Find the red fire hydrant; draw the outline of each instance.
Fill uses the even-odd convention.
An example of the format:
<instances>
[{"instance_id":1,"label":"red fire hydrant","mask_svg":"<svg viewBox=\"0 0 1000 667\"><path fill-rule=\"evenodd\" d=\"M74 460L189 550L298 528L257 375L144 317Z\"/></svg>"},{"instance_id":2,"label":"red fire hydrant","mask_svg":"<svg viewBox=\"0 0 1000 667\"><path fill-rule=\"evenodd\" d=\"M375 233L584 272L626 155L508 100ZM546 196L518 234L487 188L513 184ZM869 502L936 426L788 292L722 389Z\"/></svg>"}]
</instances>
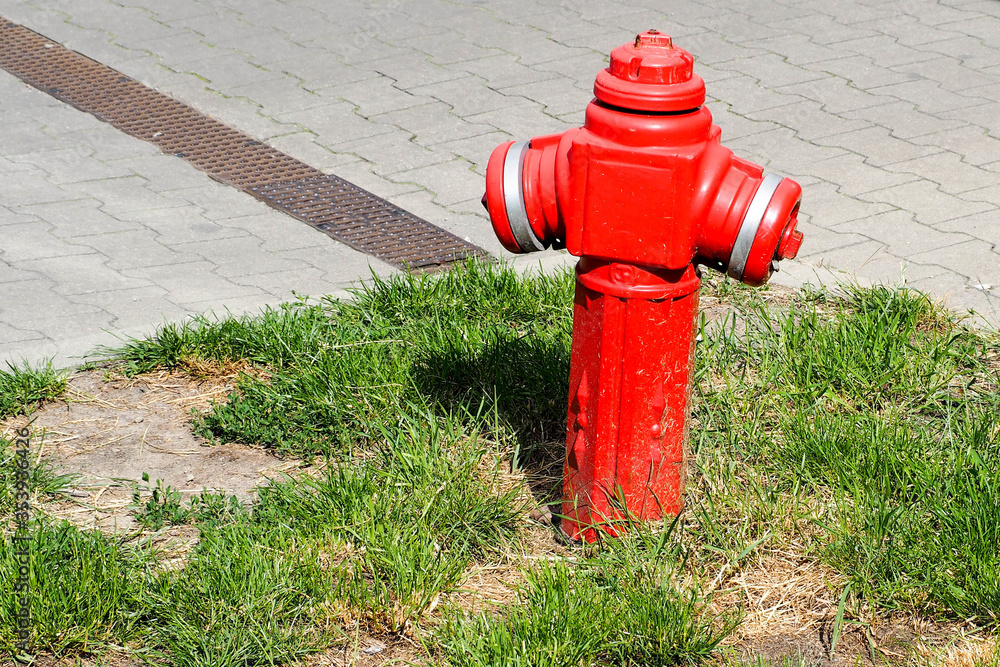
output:
<instances>
[{"instance_id":1,"label":"red fire hydrant","mask_svg":"<svg viewBox=\"0 0 1000 667\"><path fill-rule=\"evenodd\" d=\"M692 54L674 46L669 36L651 29L611 52L610 67L598 73L583 128L498 146L489 158L485 202L497 237L510 252L522 253L562 246L581 260L577 263L562 529L573 539L595 540L599 529L617 535L626 520L655 520L681 510L700 273L695 264L707 265L755 287L767 282L778 259L795 257L803 238L796 228L801 189L795 181L762 172L762 167L737 157L720 144L720 131L705 106L705 82L693 72Z\"/></svg>"}]
</instances>

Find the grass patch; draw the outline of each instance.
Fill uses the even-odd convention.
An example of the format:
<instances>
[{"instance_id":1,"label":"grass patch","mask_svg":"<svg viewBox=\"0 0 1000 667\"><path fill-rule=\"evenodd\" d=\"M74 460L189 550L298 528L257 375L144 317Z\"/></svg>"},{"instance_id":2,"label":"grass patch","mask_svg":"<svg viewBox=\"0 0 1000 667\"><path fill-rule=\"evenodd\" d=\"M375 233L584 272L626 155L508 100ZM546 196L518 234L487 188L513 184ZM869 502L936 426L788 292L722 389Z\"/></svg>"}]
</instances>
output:
<instances>
[{"instance_id":1,"label":"grass patch","mask_svg":"<svg viewBox=\"0 0 1000 667\"><path fill-rule=\"evenodd\" d=\"M58 398L65 391L66 373L53 370L50 362L36 369L25 363L20 365L8 363L8 371L0 370L0 419L4 419L27 412L42 401Z\"/></svg>"}]
</instances>

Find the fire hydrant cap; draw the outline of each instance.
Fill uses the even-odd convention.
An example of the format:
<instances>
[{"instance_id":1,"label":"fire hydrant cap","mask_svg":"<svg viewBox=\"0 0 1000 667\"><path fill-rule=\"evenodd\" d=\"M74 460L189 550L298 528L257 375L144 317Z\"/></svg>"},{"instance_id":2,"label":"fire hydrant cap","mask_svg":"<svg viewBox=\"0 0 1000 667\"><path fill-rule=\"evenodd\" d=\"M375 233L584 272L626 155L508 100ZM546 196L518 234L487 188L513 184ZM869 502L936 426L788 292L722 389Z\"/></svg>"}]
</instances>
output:
<instances>
[{"instance_id":1,"label":"fire hydrant cap","mask_svg":"<svg viewBox=\"0 0 1000 667\"><path fill-rule=\"evenodd\" d=\"M650 30L638 35L634 41L616 48L611 53L610 66L598 74L595 82L594 93L598 100L611 105L637 111L674 112L694 110L701 106L705 99L705 85L701 77L693 73L694 58L690 53L673 45L670 37L655 30Z\"/></svg>"}]
</instances>

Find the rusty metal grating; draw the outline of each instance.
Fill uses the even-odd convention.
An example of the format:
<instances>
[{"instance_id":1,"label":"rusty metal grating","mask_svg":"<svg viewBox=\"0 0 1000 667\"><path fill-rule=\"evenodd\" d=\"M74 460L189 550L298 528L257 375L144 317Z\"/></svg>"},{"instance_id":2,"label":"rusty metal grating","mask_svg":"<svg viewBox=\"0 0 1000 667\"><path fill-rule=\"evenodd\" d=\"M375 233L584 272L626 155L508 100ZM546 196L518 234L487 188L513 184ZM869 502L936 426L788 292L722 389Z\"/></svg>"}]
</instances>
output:
<instances>
[{"instance_id":1,"label":"rusty metal grating","mask_svg":"<svg viewBox=\"0 0 1000 667\"><path fill-rule=\"evenodd\" d=\"M336 176L328 175L137 81L0 16L0 66L27 83L134 136L157 145L164 152L180 157L219 181L249 193L273 207L295 217L347 245L400 268L430 268L474 256L485 256L484 250Z\"/></svg>"}]
</instances>

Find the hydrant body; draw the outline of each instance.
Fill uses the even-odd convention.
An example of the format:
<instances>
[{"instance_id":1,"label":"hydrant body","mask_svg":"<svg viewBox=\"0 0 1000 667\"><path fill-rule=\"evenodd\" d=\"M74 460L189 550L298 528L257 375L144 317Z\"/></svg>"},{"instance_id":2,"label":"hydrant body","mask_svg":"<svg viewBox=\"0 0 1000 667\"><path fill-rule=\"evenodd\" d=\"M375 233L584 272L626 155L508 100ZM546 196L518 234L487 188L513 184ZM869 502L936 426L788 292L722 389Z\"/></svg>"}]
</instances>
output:
<instances>
[{"instance_id":1,"label":"hydrant body","mask_svg":"<svg viewBox=\"0 0 1000 667\"><path fill-rule=\"evenodd\" d=\"M485 202L499 240L513 253L563 247L579 258L574 313L562 529L575 539L594 540L599 529L616 535L624 521L656 519L680 511L700 277L695 264L708 265L752 286L766 283L778 259L795 256L803 237L795 229L801 189L793 180L763 174L762 168L737 157L720 143L720 131L704 106L705 84L693 71L693 58L657 31L649 31L611 52L611 66L599 74L583 128L499 146L489 159Z\"/></svg>"}]
</instances>

